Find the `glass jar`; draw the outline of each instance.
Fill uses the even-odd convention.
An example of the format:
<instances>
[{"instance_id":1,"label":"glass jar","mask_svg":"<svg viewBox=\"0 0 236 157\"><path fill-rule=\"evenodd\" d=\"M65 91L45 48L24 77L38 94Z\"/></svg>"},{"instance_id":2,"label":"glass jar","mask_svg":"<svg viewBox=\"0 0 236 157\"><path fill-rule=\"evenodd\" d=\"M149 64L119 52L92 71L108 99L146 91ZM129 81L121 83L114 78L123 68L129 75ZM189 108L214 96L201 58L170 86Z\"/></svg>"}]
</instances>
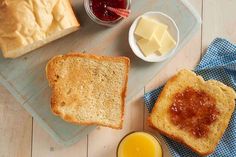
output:
<instances>
[{"instance_id":1,"label":"glass jar","mask_svg":"<svg viewBox=\"0 0 236 157\"><path fill-rule=\"evenodd\" d=\"M102 20L97 17L93 12L92 7L91 9L92 1L93 0L84 0L84 6L86 11L88 15L92 20L98 24L111 27L112 26L113 26L123 20L123 18L122 17L118 17L117 19L111 21L107 20ZM126 9L130 9L131 1L132 0L125 0L126 2Z\"/></svg>"}]
</instances>

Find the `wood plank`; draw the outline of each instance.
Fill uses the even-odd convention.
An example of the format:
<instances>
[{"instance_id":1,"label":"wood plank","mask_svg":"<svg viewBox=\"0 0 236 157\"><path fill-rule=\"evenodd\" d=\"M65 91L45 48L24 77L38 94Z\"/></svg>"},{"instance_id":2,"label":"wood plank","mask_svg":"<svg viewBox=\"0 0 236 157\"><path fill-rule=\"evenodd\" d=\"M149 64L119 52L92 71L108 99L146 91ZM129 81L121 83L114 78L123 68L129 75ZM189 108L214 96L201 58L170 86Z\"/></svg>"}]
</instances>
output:
<instances>
[{"instance_id":1,"label":"wood plank","mask_svg":"<svg viewBox=\"0 0 236 157\"><path fill-rule=\"evenodd\" d=\"M149 91L158 87L163 84L173 75L180 69L184 68L193 69L199 61L201 57L201 30L199 30L195 37L189 41L189 42L181 51L177 56L173 58L167 66L163 68L161 72L145 87L145 92ZM144 130L150 132L158 137L160 141L162 144L164 152L164 157L169 157L171 156L165 143L161 136L158 132L153 129L149 127L147 123L144 123ZM191 0L192 5L194 6L200 15L201 15L202 9L202 1L196 0ZM145 110L144 121L147 121L147 118L149 114L146 108Z\"/></svg>"},{"instance_id":2,"label":"wood plank","mask_svg":"<svg viewBox=\"0 0 236 157\"><path fill-rule=\"evenodd\" d=\"M203 1L203 3L204 8L203 9L203 35L202 39L203 51L204 52L208 46L216 37L220 37L225 38L231 41L232 42L236 43L236 33L235 29L236 23L235 13L236 9L236 1L234 0L223 0L225 1L219 0L207 0Z\"/></svg>"},{"instance_id":3,"label":"wood plank","mask_svg":"<svg viewBox=\"0 0 236 157\"><path fill-rule=\"evenodd\" d=\"M62 146L57 144L50 136L47 132L45 132L34 120L33 127L33 133L32 152L32 157L66 157L64 156L73 157L86 157L87 155L87 137L84 138L79 142L78 143L68 147Z\"/></svg>"},{"instance_id":4,"label":"wood plank","mask_svg":"<svg viewBox=\"0 0 236 157\"><path fill-rule=\"evenodd\" d=\"M32 123L32 119L30 115L23 109L9 92L0 85L0 157L30 157L31 155L31 139Z\"/></svg>"},{"instance_id":5,"label":"wood plank","mask_svg":"<svg viewBox=\"0 0 236 157\"><path fill-rule=\"evenodd\" d=\"M143 130L143 114L144 104L142 96L143 95L143 91L141 91L140 94L129 103L126 104L126 108L124 121L124 125L122 130L116 130L108 128L100 127L99 127L91 133L89 134L88 141L88 157L106 157L104 156L111 157L115 157L116 155L116 149L119 142L124 135L133 131L142 130Z\"/></svg>"}]
</instances>

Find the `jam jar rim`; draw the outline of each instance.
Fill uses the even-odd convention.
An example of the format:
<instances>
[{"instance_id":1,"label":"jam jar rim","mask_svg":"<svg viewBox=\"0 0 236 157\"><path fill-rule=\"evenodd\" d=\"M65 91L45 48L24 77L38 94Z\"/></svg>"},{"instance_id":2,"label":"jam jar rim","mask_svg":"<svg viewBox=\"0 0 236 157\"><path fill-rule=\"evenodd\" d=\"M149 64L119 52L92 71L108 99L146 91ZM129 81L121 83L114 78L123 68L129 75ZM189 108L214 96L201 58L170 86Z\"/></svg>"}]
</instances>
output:
<instances>
[{"instance_id":1,"label":"jam jar rim","mask_svg":"<svg viewBox=\"0 0 236 157\"><path fill-rule=\"evenodd\" d=\"M112 26L123 20L123 19L124 18L120 17L115 20L111 21L105 21L100 19L95 15L94 14L92 11L91 7L90 6L90 1L92 0L84 0L84 7L88 16L96 23L104 26ZM130 9L131 5L131 0L126 0L127 4L126 5L126 9Z\"/></svg>"}]
</instances>

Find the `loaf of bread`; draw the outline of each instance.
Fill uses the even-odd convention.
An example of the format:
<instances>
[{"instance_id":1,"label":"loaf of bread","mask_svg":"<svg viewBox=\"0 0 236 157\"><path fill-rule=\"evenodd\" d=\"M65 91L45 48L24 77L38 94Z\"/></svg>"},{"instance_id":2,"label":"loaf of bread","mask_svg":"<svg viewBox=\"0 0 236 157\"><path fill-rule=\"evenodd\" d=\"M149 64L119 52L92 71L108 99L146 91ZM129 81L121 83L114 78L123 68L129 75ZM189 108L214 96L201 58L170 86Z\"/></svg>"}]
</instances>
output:
<instances>
[{"instance_id":1,"label":"loaf of bread","mask_svg":"<svg viewBox=\"0 0 236 157\"><path fill-rule=\"evenodd\" d=\"M46 74L49 84L52 89L51 104L52 112L66 121L84 125L98 125L105 126L121 130L123 121L124 107L127 84L129 65L129 59L125 57L113 57L97 56L89 54L77 53L72 53L70 54L56 56L49 61L46 68Z\"/></svg>"},{"instance_id":2,"label":"loaf of bread","mask_svg":"<svg viewBox=\"0 0 236 157\"><path fill-rule=\"evenodd\" d=\"M204 81L201 76L197 76L194 72L187 70L181 70L167 82L164 88L158 98L148 120L149 124L163 134L173 139L190 147L192 150L201 155L207 155L213 152L227 127L235 107L235 103L236 95L234 90L220 82L214 80Z\"/></svg>"},{"instance_id":3,"label":"loaf of bread","mask_svg":"<svg viewBox=\"0 0 236 157\"><path fill-rule=\"evenodd\" d=\"M77 30L78 30L79 24L74 14L69 0L0 0L0 48L4 57L9 58L15 58L25 54L50 42L68 34Z\"/></svg>"}]
</instances>

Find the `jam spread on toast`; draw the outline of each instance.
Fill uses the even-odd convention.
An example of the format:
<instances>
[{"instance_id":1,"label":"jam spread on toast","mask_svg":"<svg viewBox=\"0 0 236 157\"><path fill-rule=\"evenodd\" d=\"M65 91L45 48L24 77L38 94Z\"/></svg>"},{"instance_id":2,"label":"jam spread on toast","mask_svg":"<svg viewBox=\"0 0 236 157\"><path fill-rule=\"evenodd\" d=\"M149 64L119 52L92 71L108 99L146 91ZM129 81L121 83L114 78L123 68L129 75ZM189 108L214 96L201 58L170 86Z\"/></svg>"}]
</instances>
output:
<instances>
[{"instance_id":1,"label":"jam spread on toast","mask_svg":"<svg viewBox=\"0 0 236 157\"><path fill-rule=\"evenodd\" d=\"M209 131L209 126L216 120L219 113L218 109L216 107L216 100L211 96L205 92L203 91L196 90L192 88L188 87L183 91L175 94L172 100L172 103L169 109L171 122L175 125L189 132L195 137L197 138L206 137Z\"/></svg>"}]
</instances>

